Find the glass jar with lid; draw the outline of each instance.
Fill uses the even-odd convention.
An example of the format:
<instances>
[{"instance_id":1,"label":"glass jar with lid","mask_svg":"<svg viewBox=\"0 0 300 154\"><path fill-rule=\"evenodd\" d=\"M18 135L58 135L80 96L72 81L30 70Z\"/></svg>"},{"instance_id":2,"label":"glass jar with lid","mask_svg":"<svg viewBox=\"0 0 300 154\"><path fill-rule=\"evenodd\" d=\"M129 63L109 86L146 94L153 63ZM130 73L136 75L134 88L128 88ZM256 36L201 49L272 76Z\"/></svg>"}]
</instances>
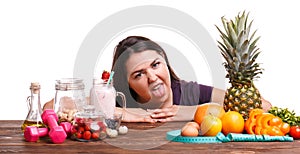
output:
<instances>
[{"instance_id":1,"label":"glass jar with lid","mask_svg":"<svg viewBox=\"0 0 300 154\"><path fill-rule=\"evenodd\" d=\"M71 129L71 134L72 132L71 139L73 139L79 141L86 141L84 142L91 141L96 141L104 139L107 136L106 131L106 127L104 115L100 112L96 112L94 106L92 105L85 105L82 112L78 112L74 115L75 117L74 122Z\"/></svg>"},{"instance_id":2,"label":"glass jar with lid","mask_svg":"<svg viewBox=\"0 0 300 154\"><path fill-rule=\"evenodd\" d=\"M57 114L59 118L59 122L65 122L63 121L72 122L74 119L74 114L79 111L83 111L83 107L86 103L86 100L84 91L84 87L85 87L82 79L78 78L63 78L59 80L56 80L55 89L56 90L54 102L54 109Z\"/></svg>"}]
</instances>

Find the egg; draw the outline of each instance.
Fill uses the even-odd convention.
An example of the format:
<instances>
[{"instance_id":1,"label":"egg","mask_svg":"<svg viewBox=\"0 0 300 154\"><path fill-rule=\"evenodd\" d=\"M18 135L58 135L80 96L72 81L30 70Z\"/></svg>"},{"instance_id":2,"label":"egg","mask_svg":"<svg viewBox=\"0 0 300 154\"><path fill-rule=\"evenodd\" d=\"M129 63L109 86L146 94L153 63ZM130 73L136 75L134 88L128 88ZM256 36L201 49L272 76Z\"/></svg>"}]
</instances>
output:
<instances>
[{"instance_id":1,"label":"egg","mask_svg":"<svg viewBox=\"0 0 300 154\"><path fill-rule=\"evenodd\" d=\"M200 127L200 125L196 122L192 121L185 124L187 125L191 125L198 129L199 131Z\"/></svg>"},{"instance_id":2,"label":"egg","mask_svg":"<svg viewBox=\"0 0 300 154\"><path fill-rule=\"evenodd\" d=\"M186 124L186 125L182 127L181 132L181 136L185 136L196 137L199 135L199 131L198 131L197 127L193 126L195 125L190 124Z\"/></svg>"}]
</instances>

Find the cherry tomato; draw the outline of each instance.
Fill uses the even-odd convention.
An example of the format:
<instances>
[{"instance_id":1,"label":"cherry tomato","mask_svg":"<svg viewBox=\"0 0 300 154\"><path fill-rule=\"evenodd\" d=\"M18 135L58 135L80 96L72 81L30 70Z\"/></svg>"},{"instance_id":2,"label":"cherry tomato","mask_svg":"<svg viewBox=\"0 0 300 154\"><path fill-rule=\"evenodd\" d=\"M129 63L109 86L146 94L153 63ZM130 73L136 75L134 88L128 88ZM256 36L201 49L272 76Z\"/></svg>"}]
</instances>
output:
<instances>
[{"instance_id":1,"label":"cherry tomato","mask_svg":"<svg viewBox=\"0 0 300 154\"><path fill-rule=\"evenodd\" d=\"M77 131L76 126L72 125L71 128L71 134L75 134Z\"/></svg>"},{"instance_id":2,"label":"cherry tomato","mask_svg":"<svg viewBox=\"0 0 300 154\"><path fill-rule=\"evenodd\" d=\"M295 139L300 139L300 126L298 125L296 126L292 126L291 125L289 134Z\"/></svg>"},{"instance_id":3,"label":"cherry tomato","mask_svg":"<svg viewBox=\"0 0 300 154\"><path fill-rule=\"evenodd\" d=\"M86 140L90 140L91 136L91 132L89 131L85 131L83 134L83 138Z\"/></svg>"},{"instance_id":4,"label":"cherry tomato","mask_svg":"<svg viewBox=\"0 0 300 154\"><path fill-rule=\"evenodd\" d=\"M78 129L79 134L80 133L83 133L85 131L84 127L80 126Z\"/></svg>"},{"instance_id":5,"label":"cherry tomato","mask_svg":"<svg viewBox=\"0 0 300 154\"><path fill-rule=\"evenodd\" d=\"M90 131L90 127L87 125L85 125L84 128L85 131Z\"/></svg>"},{"instance_id":6,"label":"cherry tomato","mask_svg":"<svg viewBox=\"0 0 300 154\"><path fill-rule=\"evenodd\" d=\"M78 139L82 138L82 134L78 132L77 131L76 136Z\"/></svg>"},{"instance_id":7,"label":"cherry tomato","mask_svg":"<svg viewBox=\"0 0 300 154\"><path fill-rule=\"evenodd\" d=\"M97 132L93 132L92 135L93 140L94 139L98 139L99 137L99 133Z\"/></svg>"}]
</instances>

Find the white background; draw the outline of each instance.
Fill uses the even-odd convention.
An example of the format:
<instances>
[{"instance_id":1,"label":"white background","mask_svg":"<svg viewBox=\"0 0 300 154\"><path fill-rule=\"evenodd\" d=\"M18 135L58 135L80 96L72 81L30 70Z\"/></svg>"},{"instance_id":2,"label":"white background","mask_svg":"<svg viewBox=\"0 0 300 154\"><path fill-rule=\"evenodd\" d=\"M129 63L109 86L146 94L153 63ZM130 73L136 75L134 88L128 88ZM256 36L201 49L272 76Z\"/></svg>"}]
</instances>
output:
<instances>
[{"instance_id":1,"label":"white background","mask_svg":"<svg viewBox=\"0 0 300 154\"><path fill-rule=\"evenodd\" d=\"M86 1L72 0L53 0L49 1L31 0L22 1L14 0L2 0L0 3L0 58L1 106L0 119L25 119L27 112L26 98L30 93L29 88L30 82L37 81L41 83L42 89L41 94L42 104L54 97L55 90L54 89L55 80L64 77L69 77L73 76L73 69L76 55L82 42L91 29L102 20L115 13L124 9L136 6L147 5L158 5L172 7L188 14L200 22L207 30L214 40L219 40L219 35L214 25L221 25L220 17L224 15L229 18L233 18L238 12L245 10L250 12L250 18L254 20L253 28L258 30L257 34L262 36L258 45L262 51L258 61L265 70L260 79L255 83L262 95L274 105L293 110L300 116L300 98L298 95L299 79L298 66L300 26L299 21L300 10L297 8L296 1L287 0L271 1L249 0L251 1L231 0L180 1L168 0L142 0L98 1L90 0ZM107 61L103 61L101 66L108 70L111 62L108 58ZM209 74L207 79L198 81L205 84L211 84ZM164 40L164 42L176 42L176 37L166 37L170 40ZM160 36L153 36L149 37L155 39Z\"/></svg>"}]
</instances>

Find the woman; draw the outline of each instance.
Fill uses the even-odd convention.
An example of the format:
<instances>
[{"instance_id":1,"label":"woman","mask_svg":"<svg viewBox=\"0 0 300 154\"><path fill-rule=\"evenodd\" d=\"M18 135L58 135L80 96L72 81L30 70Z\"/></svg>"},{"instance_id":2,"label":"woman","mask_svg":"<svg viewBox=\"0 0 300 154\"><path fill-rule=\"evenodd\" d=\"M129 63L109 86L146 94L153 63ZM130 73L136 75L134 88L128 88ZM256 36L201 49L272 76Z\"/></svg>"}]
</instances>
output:
<instances>
[{"instance_id":1,"label":"woman","mask_svg":"<svg viewBox=\"0 0 300 154\"><path fill-rule=\"evenodd\" d=\"M125 110L117 104L116 112L123 114L122 119L125 122L156 122L179 121L187 121L192 120L197 107L197 105L210 102L220 103L222 106L225 93L225 91L223 90L208 86L199 84L195 82L187 82L178 78L170 65L165 51L155 42L147 38L139 36L130 36L118 43L115 49L112 66L112 71L114 71L113 81L115 89L125 94L127 103L127 107ZM263 103L263 107L266 111L271 107L270 103L262 99ZM52 107L53 100L45 104L44 109Z\"/></svg>"},{"instance_id":2,"label":"woman","mask_svg":"<svg viewBox=\"0 0 300 154\"><path fill-rule=\"evenodd\" d=\"M177 77L169 63L166 53L157 43L147 38L139 36L130 36L118 43L115 49L112 67L112 71L115 71L114 80L114 85L117 91L121 91L126 95L128 107L136 107L133 109L127 108L125 112L120 108L116 108L118 112L123 112L123 121L132 122L163 122L175 120L192 120L196 109L197 105L209 102L214 102L222 105L225 91L212 87L199 84L195 82L188 82L181 80ZM271 104L264 100L263 99L264 108L269 108ZM137 113L137 108L140 108Z\"/></svg>"}]
</instances>

